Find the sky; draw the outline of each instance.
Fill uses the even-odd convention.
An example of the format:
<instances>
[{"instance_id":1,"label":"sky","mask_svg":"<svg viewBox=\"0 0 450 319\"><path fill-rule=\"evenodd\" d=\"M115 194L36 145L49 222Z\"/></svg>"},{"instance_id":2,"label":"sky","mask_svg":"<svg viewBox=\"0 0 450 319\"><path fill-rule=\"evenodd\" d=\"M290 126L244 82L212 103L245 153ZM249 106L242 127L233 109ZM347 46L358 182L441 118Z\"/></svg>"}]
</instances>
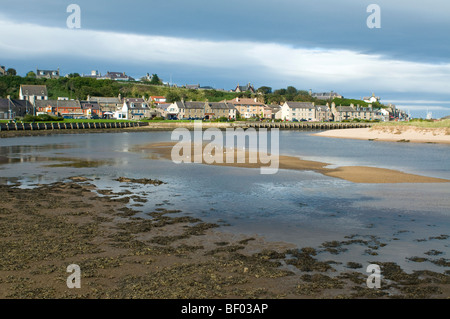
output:
<instances>
[{"instance_id":1,"label":"sky","mask_svg":"<svg viewBox=\"0 0 450 319\"><path fill-rule=\"evenodd\" d=\"M424 117L430 111L434 118L450 115L450 0L419 1L415 0L308 0L245 0L167 0L163 1L145 0L114 1L108 0L0 0L0 65L15 68L21 76L32 70L60 68L62 74L75 73L88 74L95 69L104 74L108 71L120 71L136 78L155 73L165 81L180 85L197 84L228 90L251 82L255 87L266 86L276 89L290 86L315 92L337 92L345 97L358 99L375 94L384 104L392 103L416 117ZM80 9L79 19L72 19L74 11L67 11L69 4L76 4ZM70 28L70 22L79 21L80 28ZM368 21L378 23L379 28L369 28ZM372 4L377 5L378 11L367 10Z\"/></svg>"}]
</instances>

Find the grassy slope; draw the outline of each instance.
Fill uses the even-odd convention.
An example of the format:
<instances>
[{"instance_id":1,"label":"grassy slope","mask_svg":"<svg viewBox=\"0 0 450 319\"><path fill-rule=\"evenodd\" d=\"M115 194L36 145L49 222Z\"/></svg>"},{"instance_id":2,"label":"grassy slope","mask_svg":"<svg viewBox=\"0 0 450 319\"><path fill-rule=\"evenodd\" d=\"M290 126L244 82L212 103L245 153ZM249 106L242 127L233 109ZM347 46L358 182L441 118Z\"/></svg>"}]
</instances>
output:
<instances>
[{"instance_id":1,"label":"grassy slope","mask_svg":"<svg viewBox=\"0 0 450 319\"><path fill-rule=\"evenodd\" d=\"M446 120L436 121L418 120L415 120L407 122L383 122L375 124L377 126L412 126L423 128L450 128L450 119Z\"/></svg>"}]
</instances>

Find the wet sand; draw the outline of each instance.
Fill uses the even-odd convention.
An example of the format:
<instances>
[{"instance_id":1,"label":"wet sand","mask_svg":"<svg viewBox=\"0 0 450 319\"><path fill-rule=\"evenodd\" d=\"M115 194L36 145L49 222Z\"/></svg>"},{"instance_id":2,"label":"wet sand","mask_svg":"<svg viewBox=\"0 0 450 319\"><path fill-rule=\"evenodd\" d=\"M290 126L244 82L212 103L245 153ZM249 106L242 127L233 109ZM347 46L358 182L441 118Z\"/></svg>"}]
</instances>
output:
<instances>
[{"instance_id":1,"label":"wet sand","mask_svg":"<svg viewBox=\"0 0 450 319\"><path fill-rule=\"evenodd\" d=\"M307 171L313 171L328 176L338 178L356 183L441 183L450 182L450 180L405 173L400 171L382 168L359 166L346 166L335 168L326 168L330 164L321 162L304 160L293 156L280 155L278 164L280 169L287 169ZM262 163L257 153L245 152L245 160L242 164L237 162L238 152L234 149L234 160L230 164L226 159L226 153L223 152L222 163L215 162L211 164L207 163L202 157L202 164L251 168L267 167L269 164ZM152 159L158 158L168 160L172 160L172 149L176 142L162 142L136 146L132 149L135 151L145 151L152 155L148 157ZM250 156L255 156L257 162L250 161ZM194 154L194 145L191 145L191 154ZM194 162L191 156L189 162Z\"/></svg>"},{"instance_id":2,"label":"wet sand","mask_svg":"<svg viewBox=\"0 0 450 319\"><path fill-rule=\"evenodd\" d=\"M316 259L317 249L309 247L294 247L288 243L268 242L262 238L227 233L226 228L185 215L180 211L161 208L146 213L146 218L136 216L137 212L126 206L132 194L126 187L136 187L136 183L150 183L158 187L160 181L154 180L120 178L126 188L120 193L97 189L85 177L77 176L68 181L38 186L33 189L21 189L11 185L0 185L0 249L0 298L103 298L143 298L156 299L189 298L194 299L215 298L444 298L450 295L448 275L427 271L407 274L394 263L378 263L384 272L382 289L369 289L366 285L367 275L363 266L351 261L347 263L347 271L336 272L333 261L322 262ZM66 267L71 264L78 264L81 270L81 289L69 289L66 284L67 276ZM322 245L325 249L339 252L341 245L373 245L351 235L346 242L327 242Z\"/></svg>"},{"instance_id":3,"label":"wet sand","mask_svg":"<svg viewBox=\"0 0 450 319\"><path fill-rule=\"evenodd\" d=\"M450 144L450 128L423 128L408 126L375 126L371 128L358 128L346 129L330 130L314 134L313 135L325 137L340 138L356 139L376 141L401 142L422 143L429 143Z\"/></svg>"}]
</instances>

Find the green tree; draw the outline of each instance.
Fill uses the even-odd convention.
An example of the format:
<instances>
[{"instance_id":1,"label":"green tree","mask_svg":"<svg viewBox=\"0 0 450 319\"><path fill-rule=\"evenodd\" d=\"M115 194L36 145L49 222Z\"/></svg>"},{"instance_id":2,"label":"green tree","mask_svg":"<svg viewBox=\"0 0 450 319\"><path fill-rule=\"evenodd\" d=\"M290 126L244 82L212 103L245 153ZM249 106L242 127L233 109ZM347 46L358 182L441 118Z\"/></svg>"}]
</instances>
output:
<instances>
[{"instance_id":1,"label":"green tree","mask_svg":"<svg viewBox=\"0 0 450 319\"><path fill-rule=\"evenodd\" d=\"M173 91L169 91L166 95L166 102L171 103L178 101L182 100L181 99L180 95L177 92Z\"/></svg>"},{"instance_id":2,"label":"green tree","mask_svg":"<svg viewBox=\"0 0 450 319\"><path fill-rule=\"evenodd\" d=\"M68 73L68 78L71 78L80 77L80 74L78 73L70 73L69 75Z\"/></svg>"},{"instance_id":3,"label":"green tree","mask_svg":"<svg viewBox=\"0 0 450 319\"><path fill-rule=\"evenodd\" d=\"M157 74L152 74L152 75L151 79L150 84L155 85L161 85L162 83L162 82L159 78Z\"/></svg>"},{"instance_id":4,"label":"green tree","mask_svg":"<svg viewBox=\"0 0 450 319\"><path fill-rule=\"evenodd\" d=\"M261 86L261 87L257 89L257 92L265 94L269 94L272 93L272 88L267 86Z\"/></svg>"},{"instance_id":5,"label":"green tree","mask_svg":"<svg viewBox=\"0 0 450 319\"><path fill-rule=\"evenodd\" d=\"M13 68L9 68L6 70L6 74L12 76L18 75L17 74L17 73L15 69Z\"/></svg>"},{"instance_id":6,"label":"green tree","mask_svg":"<svg viewBox=\"0 0 450 319\"><path fill-rule=\"evenodd\" d=\"M26 76L27 77L32 78L36 78L36 76L35 72L31 71L29 71Z\"/></svg>"},{"instance_id":7,"label":"green tree","mask_svg":"<svg viewBox=\"0 0 450 319\"><path fill-rule=\"evenodd\" d=\"M297 94L297 90L296 88L292 86L288 86L286 90L286 94L288 95L292 95L293 96Z\"/></svg>"}]
</instances>

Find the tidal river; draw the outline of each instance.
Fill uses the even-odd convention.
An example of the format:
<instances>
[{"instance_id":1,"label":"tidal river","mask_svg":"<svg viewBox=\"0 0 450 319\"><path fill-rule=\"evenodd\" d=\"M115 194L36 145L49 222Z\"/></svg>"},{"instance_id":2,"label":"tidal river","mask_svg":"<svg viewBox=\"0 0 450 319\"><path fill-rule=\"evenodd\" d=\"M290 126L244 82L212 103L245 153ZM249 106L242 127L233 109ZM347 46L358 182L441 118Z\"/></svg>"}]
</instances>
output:
<instances>
[{"instance_id":1,"label":"tidal river","mask_svg":"<svg viewBox=\"0 0 450 319\"><path fill-rule=\"evenodd\" d=\"M0 183L19 184L21 188L63 180L72 176L86 176L99 188L120 192L121 183L115 181L118 177L159 179L167 183L156 187L147 184L132 188L133 192L146 194L146 203L129 202L132 207L144 213L158 208L179 209L185 214L220 224L223 231L262 236L267 240L291 243L301 247L313 247L319 250L318 259L335 261L343 265L350 260L364 265L374 262L396 262L406 271L420 270L447 271L450 254L450 183L356 183L324 175L317 172L280 169L276 174L262 175L259 169L191 164L176 164L168 160L155 159L146 152L136 150L139 145L171 141L171 132L128 132L124 133L78 134L6 138L0 140ZM413 174L450 180L450 145L362 141L311 136L311 132L280 131L279 153L308 160L329 163L328 167L351 166L379 167Z\"/></svg>"}]
</instances>

